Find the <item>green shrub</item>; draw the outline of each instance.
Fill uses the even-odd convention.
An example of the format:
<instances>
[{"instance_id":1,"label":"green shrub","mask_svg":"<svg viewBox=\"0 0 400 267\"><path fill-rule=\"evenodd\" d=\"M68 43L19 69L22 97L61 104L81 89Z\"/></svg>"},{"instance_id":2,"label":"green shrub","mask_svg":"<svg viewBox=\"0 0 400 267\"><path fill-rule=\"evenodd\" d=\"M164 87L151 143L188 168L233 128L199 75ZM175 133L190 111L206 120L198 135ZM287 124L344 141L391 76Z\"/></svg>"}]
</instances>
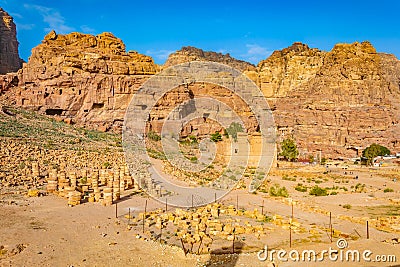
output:
<instances>
[{"instance_id":1,"label":"green shrub","mask_svg":"<svg viewBox=\"0 0 400 267\"><path fill-rule=\"evenodd\" d=\"M108 162L104 162L103 165L103 167L107 169L111 167L111 164Z\"/></svg>"},{"instance_id":2,"label":"green shrub","mask_svg":"<svg viewBox=\"0 0 400 267\"><path fill-rule=\"evenodd\" d=\"M279 197L288 197L289 195L287 190L286 187L281 187L277 184L274 185L269 188L269 192L270 196Z\"/></svg>"},{"instance_id":3,"label":"green shrub","mask_svg":"<svg viewBox=\"0 0 400 267\"><path fill-rule=\"evenodd\" d=\"M365 184L358 183L354 188L354 191L358 193L361 193L365 191Z\"/></svg>"},{"instance_id":4,"label":"green shrub","mask_svg":"<svg viewBox=\"0 0 400 267\"><path fill-rule=\"evenodd\" d=\"M350 204L346 204L342 206L344 207L343 208L347 209L351 209L351 205Z\"/></svg>"},{"instance_id":5,"label":"green shrub","mask_svg":"<svg viewBox=\"0 0 400 267\"><path fill-rule=\"evenodd\" d=\"M157 134L157 133L153 131L149 131L147 134L147 137L152 140L155 141L159 141L161 140L161 136Z\"/></svg>"},{"instance_id":6,"label":"green shrub","mask_svg":"<svg viewBox=\"0 0 400 267\"><path fill-rule=\"evenodd\" d=\"M194 144L198 143L198 141L196 137L197 136L190 135L189 137L189 141L190 140L192 144Z\"/></svg>"},{"instance_id":7,"label":"green shrub","mask_svg":"<svg viewBox=\"0 0 400 267\"><path fill-rule=\"evenodd\" d=\"M328 195L327 190L316 185L317 186L312 187L309 193L310 195L319 196L326 196Z\"/></svg>"},{"instance_id":8,"label":"green shrub","mask_svg":"<svg viewBox=\"0 0 400 267\"><path fill-rule=\"evenodd\" d=\"M384 188L384 193L393 192L394 192L394 190L390 188L386 188L385 190Z\"/></svg>"},{"instance_id":9,"label":"green shrub","mask_svg":"<svg viewBox=\"0 0 400 267\"><path fill-rule=\"evenodd\" d=\"M296 191L303 192L307 192L307 187L300 183L299 182L295 188Z\"/></svg>"},{"instance_id":10,"label":"green shrub","mask_svg":"<svg viewBox=\"0 0 400 267\"><path fill-rule=\"evenodd\" d=\"M147 150L148 156L149 156L156 159L165 160L167 159L165 154L162 152L160 152L156 150L149 148Z\"/></svg>"},{"instance_id":11,"label":"green shrub","mask_svg":"<svg viewBox=\"0 0 400 267\"><path fill-rule=\"evenodd\" d=\"M282 180L292 181L296 181L296 179L297 178L293 177L294 178L288 177L288 174L287 176L286 174L282 176Z\"/></svg>"},{"instance_id":12,"label":"green shrub","mask_svg":"<svg viewBox=\"0 0 400 267\"><path fill-rule=\"evenodd\" d=\"M213 134L211 134L211 141L216 142L222 141L222 135L218 132L217 131Z\"/></svg>"}]
</instances>

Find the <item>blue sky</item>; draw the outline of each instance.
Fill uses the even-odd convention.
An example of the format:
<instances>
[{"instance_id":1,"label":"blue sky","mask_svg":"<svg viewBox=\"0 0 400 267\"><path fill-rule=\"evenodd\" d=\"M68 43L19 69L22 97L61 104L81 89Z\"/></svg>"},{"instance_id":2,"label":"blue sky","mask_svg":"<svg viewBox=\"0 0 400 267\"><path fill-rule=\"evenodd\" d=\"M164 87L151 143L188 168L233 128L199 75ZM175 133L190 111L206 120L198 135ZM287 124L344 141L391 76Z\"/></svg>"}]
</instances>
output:
<instances>
[{"instance_id":1,"label":"blue sky","mask_svg":"<svg viewBox=\"0 0 400 267\"><path fill-rule=\"evenodd\" d=\"M152 56L157 63L163 63L169 53L188 45L223 53L228 53L237 58L249 61L255 64L266 58L275 50L285 48L297 40L322 50L331 50L335 43L369 40L379 52L393 53L400 59L400 1L394 0L367 1L351 0L325 1L321 0L309 1L234 1L203 0L199 1L154 1L144 0L140 1L62 0L0 0L0 6L13 16L16 23L21 57L26 61L30 55L31 49L40 43L46 33L53 29L58 33L68 33L74 31L96 34L107 31L122 39L126 45L127 50L134 50Z\"/></svg>"}]
</instances>

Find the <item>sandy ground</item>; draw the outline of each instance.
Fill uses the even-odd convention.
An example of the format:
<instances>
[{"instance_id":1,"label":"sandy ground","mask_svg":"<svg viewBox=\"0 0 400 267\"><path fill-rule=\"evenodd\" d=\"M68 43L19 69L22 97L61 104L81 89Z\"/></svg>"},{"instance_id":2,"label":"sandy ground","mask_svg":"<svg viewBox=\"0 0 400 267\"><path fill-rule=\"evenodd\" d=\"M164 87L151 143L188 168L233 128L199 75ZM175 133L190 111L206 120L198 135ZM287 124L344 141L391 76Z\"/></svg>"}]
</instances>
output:
<instances>
[{"instance_id":1,"label":"sandy ground","mask_svg":"<svg viewBox=\"0 0 400 267\"><path fill-rule=\"evenodd\" d=\"M65 200L54 196L48 196L17 201L18 205L2 205L0 221L0 243L9 251L19 251L14 255L3 256L0 260L0 266L273 266L269 263L259 261L256 253L246 253L222 256L214 255L205 255L199 256L189 255L185 256L181 248L161 245L157 242L136 239L137 231L127 229L123 216L128 207L138 210L142 209L144 198L138 195L118 204L119 219L115 219L115 205L106 208L95 203L87 203L72 208L67 206ZM385 238L393 235L372 230L371 240L362 239L355 241L349 241L349 249L372 250L374 254L395 255L400 260L399 246L380 242ZM395 262L382 264L361 262L357 263L339 262L332 262L327 259L322 266L332 266L336 265L345 266L395 266ZM330 247L337 249L336 243L323 243L325 244L301 245L292 246L300 251L304 249L314 249L318 252ZM327 219L324 216L317 214L309 214L298 211L299 221L315 221ZM321 266L321 263L307 263L283 262L277 261L277 266ZM269 206L278 212L289 213L290 209L281 203L271 202ZM261 201L257 195L248 195L246 201L241 201L241 205ZM160 203L150 199L148 203L148 210L160 207ZM340 222L334 227L352 227L349 222ZM240 197L245 197L246 192L236 191ZM290 248L286 245L279 247L289 252ZM270 244L268 237L264 244ZM237 198L232 193L231 198Z\"/></svg>"},{"instance_id":2,"label":"sandy ground","mask_svg":"<svg viewBox=\"0 0 400 267\"><path fill-rule=\"evenodd\" d=\"M56 196L49 196L32 198L10 195L1 197L0 206L0 266L182 266L273 266L269 261L260 261L257 257L257 252L243 252L231 255L185 255L180 247L162 245L158 242L137 239L136 235L142 233L136 228L128 229L124 214L128 213L128 208L137 213L143 211L146 197L138 195L131 196L118 203L118 219L115 215L115 205L106 208L97 203L88 203L68 208L66 200ZM333 227L343 232L352 233L356 230L361 236L357 241L347 240L349 250L358 249L361 253L365 250L371 250L373 254L369 257L374 260L376 255L394 255L397 262L367 262L362 260L358 262L332 261L326 256L323 262L301 262L275 260L275 266L400 266L400 244L389 244L382 241L394 238L400 238L400 234L383 232L370 227L370 239L366 240L366 230L364 225L338 219L338 215L366 216L365 207L374 206L389 205L389 198L399 198L400 183L381 177L373 177L365 170L356 170L359 179L349 183L365 183L369 189L368 193L342 194L323 197L313 197L293 190L293 186L299 182L285 181L278 177L271 177L272 181L288 186L291 197L310 206L318 206L325 210L333 211ZM235 204L238 195L240 208L250 209L259 208L264 201L264 211L271 215L278 214L288 219L291 213L291 207L278 199L271 198L262 193L249 194L244 190L235 190L221 200L225 204ZM261 250L267 244L269 249L283 249L289 252L292 248L300 251L313 249L318 253L324 250L337 249L336 240L331 243L328 235L322 237L319 243L308 243L296 242L296 235L293 236L294 244L289 248L287 231L277 230L256 244ZM329 216L296 207L294 211L296 220L307 226L315 225L328 226ZM164 205L148 197L148 211L164 207ZM385 186L395 189L395 193L382 193ZM350 203L354 207L348 210L339 205ZM339 168L333 172L342 173ZM322 186L330 186L329 181Z\"/></svg>"}]
</instances>

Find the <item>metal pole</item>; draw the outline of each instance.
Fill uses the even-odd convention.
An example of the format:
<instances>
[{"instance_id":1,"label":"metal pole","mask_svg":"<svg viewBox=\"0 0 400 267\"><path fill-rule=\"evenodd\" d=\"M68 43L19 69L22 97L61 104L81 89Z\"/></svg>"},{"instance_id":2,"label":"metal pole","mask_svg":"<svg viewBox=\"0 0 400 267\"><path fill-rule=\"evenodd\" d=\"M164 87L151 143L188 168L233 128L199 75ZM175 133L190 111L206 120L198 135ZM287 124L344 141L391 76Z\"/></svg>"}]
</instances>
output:
<instances>
[{"instance_id":1,"label":"metal pole","mask_svg":"<svg viewBox=\"0 0 400 267\"><path fill-rule=\"evenodd\" d=\"M117 201L115 204L115 218L118 218L118 212Z\"/></svg>"},{"instance_id":2,"label":"metal pole","mask_svg":"<svg viewBox=\"0 0 400 267\"><path fill-rule=\"evenodd\" d=\"M145 208L143 216L143 220L142 227L143 229L142 230L144 234L145 222L147 207L147 200L146 198L145 204Z\"/></svg>"},{"instance_id":3,"label":"metal pole","mask_svg":"<svg viewBox=\"0 0 400 267\"><path fill-rule=\"evenodd\" d=\"M217 195L218 194L214 193L214 203L218 202L217 201Z\"/></svg>"},{"instance_id":4,"label":"metal pole","mask_svg":"<svg viewBox=\"0 0 400 267\"><path fill-rule=\"evenodd\" d=\"M234 233L232 244L232 251L233 255L235 252L234 241L235 243L235 235Z\"/></svg>"},{"instance_id":5,"label":"metal pole","mask_svg":"<svg viewBox=\"0 0 400 267\"><path fill-rule=\"evenodd\" d=\"M293 200L291 203L291 217L293 221L294 215L294 211Z\"/></svg>"},{"instance_id":6,"label":"metal pole","mask_svg":"<svg viewBox=\"0 0 400 267\"><path fill-rule=\"evenodd\" d=\"M290 220L289 230L290 228L290 236L289 237L290 247L292 247L292 223Z\"/></svg>"},{"instance_id":7,"label":"metal pole","mask_svg":"<svg viewBox=\"0 0 400 267\"><path fill-rule=\"evenodd\" d=\"M366 221L367 235L367 239L369 239L369 223L370 222Z\"/></svg>"},{"instance_id":8,"label":"metal pole","mask_svg":"<svg viewBox=\"0 0 400 267\"><path fill-rule=\"evenodd\" d=\"M262 200L261 214L264 215L264 210L263 212L264 206L264 200Z\"/></svg>"},{"instance_id":9,"label":"metal pole","mask_svg":"<svg viewBox=\"0 0 400 267\"><path fill-rule=\"evenodd\" d=\"M130 224L130 219L131 215L130 208L128 208L128 227Z\"/></svg>"},{"instance_id":10,"label":"metal pole","mask_svg":"<svg viewBox=\"0 0 400 267\"><path fill-rule=\"evenodd\" d=\"M331 212L329 213L330 215L329 214L330 218L330 222L329 220L330 230L330 237L332 243L333 237L333 232L332 223L332 219Z\"/></svg>"},{"instance_id":11,"label":"metal pole","mask_svg":"<svg viewBox=\"0 0 400 267\"><path fill-rule=\"evenodd\" d=\"M290 247L292 247L292 225L294 214L293 205L293 201L291 201L291 213L290 228L289 226L290 230Z\"/></svg>"},{"instance_id":12,"label":"metal pole","mask_svg":"<svg viewBox=\"0 0 400 267\"><path fill-rule=\"evenodd\" d=\"M160 244L162 240L162 234L163 222L161 221L160 235Z\"/></svg>"}]
</instances>

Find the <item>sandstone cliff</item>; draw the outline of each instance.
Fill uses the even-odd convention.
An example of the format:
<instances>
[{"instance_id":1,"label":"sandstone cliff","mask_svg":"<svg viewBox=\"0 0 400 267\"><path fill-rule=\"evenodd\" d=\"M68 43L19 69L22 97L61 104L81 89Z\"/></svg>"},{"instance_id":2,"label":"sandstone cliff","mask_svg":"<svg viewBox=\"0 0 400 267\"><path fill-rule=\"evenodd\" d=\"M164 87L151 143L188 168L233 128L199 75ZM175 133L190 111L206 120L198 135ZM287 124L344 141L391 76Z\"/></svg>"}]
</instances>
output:
<instances>
[{"instance_id":1,"label":"sandstone cliff","mask_svg":"<svg viewBox=\"0 0 400 267\"><path fill-rule=\"evenodd\" d=\"M400 61L393 56L376 52L373 46L369 42L357 43L350 44L338 44L329 52L324 52L299 44L295 44L287 49L276 52L268 59L259 63L258 68L260 86L274 110L274 116L280 137L294 136L304 154L318 155L317 151L322 150L322 156L331 157L343 156L348 157L356 156L357 149L362 149L374 142L387 146L393 151L400 151L399 123L400 119Z\"/></svg>"},{"instance_id":2,"label":"sandstone cliff","mask_svg":"<svg viewBox=\"0 0 400 267\"><path fill-rule=\"evenodd\" d=\"M0 8L0 74L6 74L4 73L14 72L21 68L22 64L22 60L19 58L18 47L19 44L16 37L16 27L11 16L7 12Z\"/></svg>"},{"instance_id":3,"label":"sandstone cliff","mask_svg":"<svg viewBox=\"0 0 400 267\"><path fill-rule=\"evenodd\" d=\"M188 47L183 47L179 50L174 53L170 54L167 60L164 65L164 67L168 67L182 63L186 62L195 61L208 61L222 63L242 71L255 71L256 67L250 63L242 60L238 60L232 57L228 54L217 53L210 51L204 51L195 47L187 46Z\"/></svg>"},{"instance_id":4,"label":"sandstone cliff","mask_svg":"<svg viewBox=\"0 0 400 267\"><path fill-rule=\"evenodd\" d=\"M280 51L276 51L268 58L260 62L257 67L243 61L235 60L229 56L188 47L171 54L164 67L193 60L215 61L226 64L241 70L257 83L267 98L273 111L280 140L288 136L294 137L303 155L319 155L319 149L324 157L351 157L356 155L356 150L363 148L374 142L387 146L394 151L400 151L399 129L400 113L400 61L391 55L378 53L369 42L348 44L338 44L329 52L319 50L300 43L295 43L291 46ZM126 108L136 90L152 75L161 70L150 57L133 52L126 53L123 42L109 33L104 33L97 36L75 33L61 36L52 31L45 38L42 44L33 49L29 62L18 72L18 77L9 77L2 82L4 89L18 85L3 96L18 105L50 115L59 116L69 122L73 122L103 130L120 130ZM181 87L165 96L152 113L151 126L157 130L161 121L173 106L196 95L214 91L211 85L196 84L189 88ZM197 122L185 128L183 134L187 135L197 129L202 134ZM226 92L219 95L223 100L235 100ZM253 128L258 126L250 116L248 122Z\"/></svg>"},{"instance_id":5,"label":"sandstone cliff","mask_svg":"<svg viewBox=\"0 0 400 267\"><path fill-rule=\"evenodd\" d=\"M18 74L19 89L14 91L14 101L17 105L33 109L45 114L60 116L70 122L74 122L103 130L113 129L118 130L122 124L125 110L130 101L133 94L147 78L159 71L159 67L154 63L152 58L133 51L125 53L125 46L121 40L110 33L103 33L96 36L87 34L75 33L60 35L53 31L46 35L41 45L34 48L28 62Z\"/></svg>"}]
</instances>

